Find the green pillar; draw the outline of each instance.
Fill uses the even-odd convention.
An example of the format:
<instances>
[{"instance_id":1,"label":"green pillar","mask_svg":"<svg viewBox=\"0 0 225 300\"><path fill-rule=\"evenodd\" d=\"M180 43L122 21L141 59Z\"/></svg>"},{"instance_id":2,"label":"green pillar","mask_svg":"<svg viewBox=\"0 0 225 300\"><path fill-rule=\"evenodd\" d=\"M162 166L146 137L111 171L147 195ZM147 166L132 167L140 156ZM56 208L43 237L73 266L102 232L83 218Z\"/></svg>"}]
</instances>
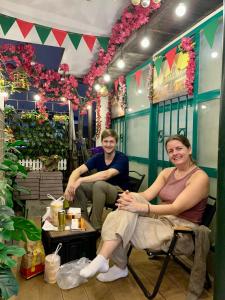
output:
<instances>
[{"instance_id":1,"label":"green pillar","mask_svg":"<svg viewBox=\"0 0 225 300\"><path fill-rule=\"evenodd\" d=\"M216 233L215 270L215 274L214 295L213 300L220 300L225 299L225 236L225 73L224 75L225 67L225 39L223 35L223 56L222 63L223 61L222 72L221 94L220 107L219 129L218 160L218 170L217 193L217 212ZM225 30L225 24L223 19L223 26ZM225 2L224 7L225 9Z\"/></svg>"}]
</instances>

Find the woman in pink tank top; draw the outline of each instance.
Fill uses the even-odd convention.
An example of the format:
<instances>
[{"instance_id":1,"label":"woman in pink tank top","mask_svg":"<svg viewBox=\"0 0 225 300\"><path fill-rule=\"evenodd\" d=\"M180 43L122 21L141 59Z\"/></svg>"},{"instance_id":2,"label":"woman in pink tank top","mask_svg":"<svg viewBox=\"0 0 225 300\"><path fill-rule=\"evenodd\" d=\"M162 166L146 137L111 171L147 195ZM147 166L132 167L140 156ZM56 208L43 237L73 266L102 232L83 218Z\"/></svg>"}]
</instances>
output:
<instances>
[{"instance_id":1,"label":"woman in pink tank top","mask_svg":"<svg viewBox=\"0 0 225 300\"><path fill-rule=\"evenodd\" d=\"M191 156L192 150L189 141L186 137L179 135L168 137L165 146L170 160L174 166L161 171L153 184L146 191L139 193L130 193L128 190L121 194L117 202L118 209L107 216L102 228L102 235L103 243L96 258L86 267L80 271L80 275L86 278L91 277L100 272L96 279L104 282L115 280L128 275L126 250L130 241L136 247L142 249L150 248L156 250L165 249L169 244L173 234L173 225L184 225L194 227L201 223L202 216L205 208L209 187L209 180L207 175L204 171L197 167ZM150 203L157 195L161 200L161 204L155 205ZM109 268L109 257L116 263L113 267ZM158 217L153 219L152 214Z\"/></svg>"}]
</instances>

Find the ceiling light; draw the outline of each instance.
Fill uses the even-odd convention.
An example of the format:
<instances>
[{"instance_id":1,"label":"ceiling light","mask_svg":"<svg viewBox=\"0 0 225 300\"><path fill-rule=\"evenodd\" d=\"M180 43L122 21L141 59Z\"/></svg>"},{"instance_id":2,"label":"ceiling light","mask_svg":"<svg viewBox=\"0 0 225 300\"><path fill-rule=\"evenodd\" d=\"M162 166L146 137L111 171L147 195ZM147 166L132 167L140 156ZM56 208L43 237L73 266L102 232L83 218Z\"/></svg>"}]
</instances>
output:
<instances>
[{"instance_id":1,"label":"ceiling light","mask_svg":"<svg viewBox=\"0 0 225 300\"><path fill-rule=\"evenodd\" d=\"M103 75L103 78L105 82L109 82L111 80L111 76L107 73Z\"/></svg>"},{"instance_id":2,"label":"ceiling light","mask_svg":"<svg viewBox=\"0 0 225 300\"><path fill-rule=\"evenodd\" d=\"M34 96L34 100L37 101L39 101L41 99L40 95L36 94Z\"/></svg>"},{"instance_id":3,"label":"ceiling light","mask_svg":"<svg viewBox=\"0 0 225 300\"><path fill-rule=\"evenodd\" d=\"M117 66L119 69L123 69L125 67L125 63L123 59L121 57L117 62Z\"/></svg>"},{"instance_id":4,"label":"ceiling light","mask_svg":"<svg viewBox=\"0 0 225 300\"><path fill-rule=\"evenodd\" d=\"M138 89L137 92L138 94L142 94L142 90L140 89Z\"/></svg>"},{"instance_id":5,"label":"ceiling light","mask_svg":"<svg viewBox=\"0 0 225 300\"><path fill-rule=\"evenodd\" d=\"M184 15L186 12L186 7L184 3L179 3L179 4L176 9L175 12L178 17L180 17L184 16Z\"/></svg>"},{"instance_id":6,"label":"ceiling light","mask_svg":"<svg viewBox=\"0 0 225 300\"><path fill-rule=\"evenodd\" d=\"M205 105L201 105L202 110L203 109L206 109L208 107Z\"/></svg>"},{"instance_id":7,"label":"ceiling light","mask_svg":"<svg viewBox=\"0 0 225 300\"><path fill-rule=\"evenodd\" d=\"M213 51L211 54L212 59L213 58L217 58L218 56L218 52L217 51Z\"/></svg>"},{"instance_id":8,"label":"ceiling light","mask_svg":"<svg viewBox=\"0 0 225 300\"><path fill-rule=\"evenodd\" d=\"M94 85L94 87L97 92L100 91L101 88L100 83L99 85L98 83Z\"/></svg>"},{"instance_id":9,"label":"ceiling light","mask_svg":"<svg viewBox=\"0 0 225 300\"><path fill-rule=\"evenodd\" d=\"M90 110L91 109L91 105L87 105L87 109Z\"/></svg>"},{"instance_id":10,"label":"ceiling light","mask_svg":"<svg viewBox=\"0 0 225 300\"><path fill-rule=\"evenodd\" d=\"M149 47L150 43L150 40L146 37L144 37L141 41L141 46L142 48L146 48Z\"/></svg>"},{"instance_id":11,"label":"ceiling light","mask_svg":"<svg viewBox=\"0 0 225 300\"><path fill-rule=\"evenodd\" d=\"M150 4L150 0L141 0L141 3L142 7L147 8Z\"/></svg>"}]
</instances>

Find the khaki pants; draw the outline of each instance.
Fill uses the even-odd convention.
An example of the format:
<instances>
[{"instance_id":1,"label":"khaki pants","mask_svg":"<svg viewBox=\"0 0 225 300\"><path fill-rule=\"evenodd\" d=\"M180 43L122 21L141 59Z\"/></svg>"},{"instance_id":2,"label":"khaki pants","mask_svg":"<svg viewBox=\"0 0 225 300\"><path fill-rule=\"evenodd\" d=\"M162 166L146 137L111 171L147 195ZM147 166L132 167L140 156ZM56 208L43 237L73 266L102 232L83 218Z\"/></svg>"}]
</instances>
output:
<instances>
[{"instance_id":1,"label":"khaki pants","mask_svg":"<svg viewBox=\"0 0 225 300\"><path fill-rule=\"evenodd\" d=\"M119 210L109 213L102 227L102 241L122 239L122 241L118 248L113 253L111 258L120 268L124 268L127 264L127 253L130 243L136 248L139 249L168 250L169 245L173 235L173 229L174 225L183 225L195 228L197 225L189 221L173 216L161 216L158 218L143 217L135 213ZM178 239L176 250L180 252L185 251L185 254L192 254L194 247L191 237L186 235ZM143 197L138 194L133 193L136 200L143 203L148 203Z\"/></svg>"},{"instance_id":2,"label":"khaki pants","mask_svg":"<svg viewBox=\"0 0 225 300\"><path fill-rule=\"evenodd\" d=\"M82 183L76 191L75 196L75 201L74 205L81 208L83 215L88 218L87 208L88 202L92 202L92 211L91 215L90 220L92 224L95 229L101 229L102 225L102 215L104 207L108 204L114 204L117 198L118 192L123 192L119 186L114 186L104 181L97 181L93 183Z\"/></svg>"}]
</instances>

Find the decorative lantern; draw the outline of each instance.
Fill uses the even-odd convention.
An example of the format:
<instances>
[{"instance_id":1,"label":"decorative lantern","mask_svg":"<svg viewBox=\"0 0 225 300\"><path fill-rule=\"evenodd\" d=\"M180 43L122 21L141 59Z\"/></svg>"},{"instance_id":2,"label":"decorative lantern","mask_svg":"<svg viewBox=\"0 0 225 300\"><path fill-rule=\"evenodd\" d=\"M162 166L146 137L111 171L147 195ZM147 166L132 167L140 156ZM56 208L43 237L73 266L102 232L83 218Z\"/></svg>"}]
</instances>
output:
<instances>
[{"instance_id":1,"label":"decorative lantern","mask_svg":"<svg viewBox=\"0 0 225 300\"><path fill-rule=\"evenodd\" d=\"M105 97L108 96L108 90L106 86L102 86L99 92L101 96Z\"/></svg>"},{"instance_id":2,"label":"decorative lantern","mask_svg":"<svg viewBox=\"0 0 225 300\"><path fill-rule=\"evenodd\" d=\"M139 5L141 1L142 0L131 0L131 3L135 6Z\"/></svg>"},{"instance_id":3,"label":"decorative lantern","mask_svg":"<svg viewBox=\"0 0 225 300\"><path fill-rule=\"evenodd\" d=\"M24 68L18 67L13 73L13 81L12 85L14 90L21 92L23 91L27 91L29 88L29 84L28 77L26 73L23 69Z\"/></svg>"}]
</instances>

